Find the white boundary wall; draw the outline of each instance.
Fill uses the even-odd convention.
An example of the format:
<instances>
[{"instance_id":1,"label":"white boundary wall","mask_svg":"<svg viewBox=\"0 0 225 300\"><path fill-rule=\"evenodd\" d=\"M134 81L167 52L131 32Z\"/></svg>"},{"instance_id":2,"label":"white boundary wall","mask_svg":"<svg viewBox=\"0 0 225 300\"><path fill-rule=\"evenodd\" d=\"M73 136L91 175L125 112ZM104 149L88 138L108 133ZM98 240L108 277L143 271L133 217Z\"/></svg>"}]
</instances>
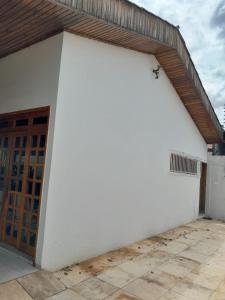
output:
<instances>
[{"instance_id":1,"label":"white boundary wall","mask_svg":"<svg viewBox=\"0 0 225 300\"><path fill-rule=\"evenodd\" d=\"M208 157L207 176L207 181L206 204L206 212L207 216L212 217L210 218L219 219L225 221L225 157L223 156L213 156L209 153Z\"/></svg>"}]
</instances>

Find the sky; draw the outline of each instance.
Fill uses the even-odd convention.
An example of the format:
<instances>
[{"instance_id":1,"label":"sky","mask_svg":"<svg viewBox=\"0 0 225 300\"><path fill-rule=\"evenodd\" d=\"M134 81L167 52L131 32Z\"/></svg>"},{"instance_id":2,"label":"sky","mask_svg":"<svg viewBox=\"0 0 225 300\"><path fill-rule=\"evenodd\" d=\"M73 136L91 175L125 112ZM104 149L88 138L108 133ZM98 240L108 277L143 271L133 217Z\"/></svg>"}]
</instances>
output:
<instances>
[{"instance_id":1,"label":"sky","mask_svg":"<svg viewBox=\"0 0 225 300\"><path fill-rule=\"evenodd\" d=\"M130 1L133 2L157 15L175 25L180 25L180 31L184 38L187 46L191 54L191 56L199 74L203 84L220 121L223 125L224 114L225 94L225 0L134 0Z\"/></svg>"}]
</instances>

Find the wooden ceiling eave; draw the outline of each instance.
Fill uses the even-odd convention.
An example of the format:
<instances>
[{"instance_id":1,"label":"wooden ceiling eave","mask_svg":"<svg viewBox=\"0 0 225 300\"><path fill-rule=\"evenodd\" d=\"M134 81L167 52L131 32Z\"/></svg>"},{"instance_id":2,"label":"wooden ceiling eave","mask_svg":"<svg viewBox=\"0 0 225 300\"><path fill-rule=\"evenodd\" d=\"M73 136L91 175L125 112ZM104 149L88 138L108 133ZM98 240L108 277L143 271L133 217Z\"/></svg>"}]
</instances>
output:
<instances>
[{"instance_id":1,"label":"wooden ceiling eave","mask_svg":"<svg viewBox=\"0 0 225 300\"><path fill-rule=\"evenodd\" d=\"M202 135L207 143L214 143L222 141L223 137L223 131L201 82L182 37L178 29L167 22L126 0L14 0L8 1L4 0L0 0L0 21L1 25L0 32L0 58L17 51L64 30L77 34L127 48L146 53L154 54L163 68Z\"/></svg>"},{"instance_id":2,"label":"wooden ceiling eave","mask_svg":"<svg viewBox=\"0 0 225 300\"><path fill-rule=\"evenodd\" d=\"M163 67L166 73L172 84L190 115L193 120L207 143L216 143L223 140L223 133L222 129L209 100L202 97L205 95L200 95L198 89L194 85L194 83L189 74L181 59L176 51L177 50L170 50L169 56L168 53L169 52L156 54L156 58Z\"/></svg>"}]
</instances>

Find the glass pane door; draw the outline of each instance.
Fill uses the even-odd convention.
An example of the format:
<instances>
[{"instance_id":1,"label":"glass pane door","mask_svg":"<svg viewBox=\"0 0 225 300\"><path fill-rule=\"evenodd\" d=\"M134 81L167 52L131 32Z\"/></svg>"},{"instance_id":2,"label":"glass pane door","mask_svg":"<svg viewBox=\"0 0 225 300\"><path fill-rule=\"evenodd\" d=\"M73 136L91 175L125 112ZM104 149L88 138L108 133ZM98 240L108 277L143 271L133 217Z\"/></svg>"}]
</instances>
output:
<instances>
[{"instance_id":1,"label":"glass pane door","mask_svg":"<svg viewBox=\"0 0 225 300\"><path fill-rule=\"evenodd\" d=\"M3 208L3 198L6 191L7 185L7 173L8 169L9 151L9 137L7 136L1 136L0 139L0 216ZM2 222L2 219L0 217L0 223Z\"/></svg>"},{"instance_id":2,"label":"glass pane door","mask_svg":"<svg viewBox=\"0 0 225 300\"><path fill-rule=\"evenodd\" d=\"M46 135L43 131L43 133L28 135L15 135L11 137L11 151L8 176L8 187L4 212L3 224L4 224L3 240L34 257L37 238L39 214L41 199L41 194L44 168L46 139Z\"/></svg>"},{"instance_id":3,"label":"glass pane door","mask_svg":"<svg viewBox=\"0 0 225 300\"><path fill-rule=\"evenodd\" d=\"M44 167L45 156L46 136L45 132L38 134L34 134L29 137L28 167L28 173L25 183L26 187L24 195L25 199L22 210L23 212L23 219L21 231L21 239L20 248L24 251L31 255L34 255L36 245L38 228L39 215L41 199L41 195Z\"/></svg>"},{"instance_id":4,"label":"glass pane door","mask_svg":"<svg viewBox=\"0 0 225 300\"><path fill-rule=\"evenodd\" d=\"M48 122L48 109L38 111L16 114L6 116L7 123L3 116L4 126L0 127L0 229L1 239L6 242L34 257L35 255L37 239L42 187L43 180L46 145Z\"/></svg>"},{"instance_id":5,"label":"glass pane door","mask_svg":"<svg viewBox=\"0 0 225 300\"><path fill-rule=\"evenodd\" d=\"M27 143L28 137L25 135L16 135L11 137L11 154L9 166L8 183L8 187L7 200L5 206L5 212L6 216L4 222L5 231L4 234L5 240L9 243L18 247L19 245L18 239L19 239L21 223L22 219L22 207L24 199L23 198L24 179L25 173L25 168L27 157Z\"/></svg>"}]
</instances>

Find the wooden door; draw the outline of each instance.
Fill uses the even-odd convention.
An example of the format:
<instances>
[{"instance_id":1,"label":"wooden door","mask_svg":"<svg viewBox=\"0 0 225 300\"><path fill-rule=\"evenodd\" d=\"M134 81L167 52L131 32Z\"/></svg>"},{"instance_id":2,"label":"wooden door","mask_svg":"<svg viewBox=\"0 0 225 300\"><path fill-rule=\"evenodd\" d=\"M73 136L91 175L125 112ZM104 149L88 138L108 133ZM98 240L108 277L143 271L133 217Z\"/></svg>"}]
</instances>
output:
<instances>
[{"instance_id":1,"label":"wooden door","mask_svg":"<svg viewBox=\"0 0 225 300\"><path fill-rule=\"evenodd\" d=\"M200 187L200 191L199 208L199 214L201 215L205 214L205 210L206 196L206 183L207 169L207 165L206 163L202 163L201 166L201 172Z\"/></svg>"},{"instance_id":2,"label":"wooden door","mask_svg":"<svg viewBox=\"0 0 225 300\"><path fill-rule=\"evenodd\" d=\"M20 229L21 230L20 247L19 248L23 251L33 256L34 257L37 238L39 216L41 200L41 196L43 177L44 172L45 152L46 141L47 137L45 132L33 132L29 137L27 162L25 176L25 188L23 192L24 201L21 209L23 216L23 220Z\"/></svg>"},{"instance_id":3,"label":"wooden door","mask_svg":"<svg viewBox=\"0 0 225 300\"><path fill-rule=\"evenodd\" d=\"M26 114L13 115L9 122L10 126L7 128L8 148L0 148L0 152L4 150L7 155L6 171L7 175L4 178L5 185L1 216L1 240L34 257L35 254L38 230L38 225L41 201L41 195L43 178L47 136L48 111L44 111L26 112ZM0 161L0 174L1 172L1 159ZM3 142L5 137L2 132ZM1 139L1 129L0 131L0 141ZM0 181L1 184L1 176Z\"/></svg>"},{"instance_id":4,"label":"wooden door","mask_svg":"<svg viewBox=\"0 0 225 300\"><path fill-rule=\"evenodd\" d=\"M7 188L8 180L8 170L10 155L9 136L7 132L6 134L2 134L0 137L0 216L3 208L3 199L4 199ZM0 219L0 228L1 226L2 220L1 216Z\"/></svg>"},{"instance_id":5,"label":"wooden door","mask_svg":"<svg viewBox=\"0 0 225 300\"><path fill-rule=\"evenodd\" d=\"M2 239L6 242L17 247L18 247L18 241L20 230L20 225L22 221L22 210L21 210L23 199L24 182L25 168L25 162L27 154L27 142L28 138L27 135L15 134L17 135L9 135L10 139L10 155L8 169L7 190L5 198L4 212L3 217L3 229Z\"/></svg>"}]
</instances>

